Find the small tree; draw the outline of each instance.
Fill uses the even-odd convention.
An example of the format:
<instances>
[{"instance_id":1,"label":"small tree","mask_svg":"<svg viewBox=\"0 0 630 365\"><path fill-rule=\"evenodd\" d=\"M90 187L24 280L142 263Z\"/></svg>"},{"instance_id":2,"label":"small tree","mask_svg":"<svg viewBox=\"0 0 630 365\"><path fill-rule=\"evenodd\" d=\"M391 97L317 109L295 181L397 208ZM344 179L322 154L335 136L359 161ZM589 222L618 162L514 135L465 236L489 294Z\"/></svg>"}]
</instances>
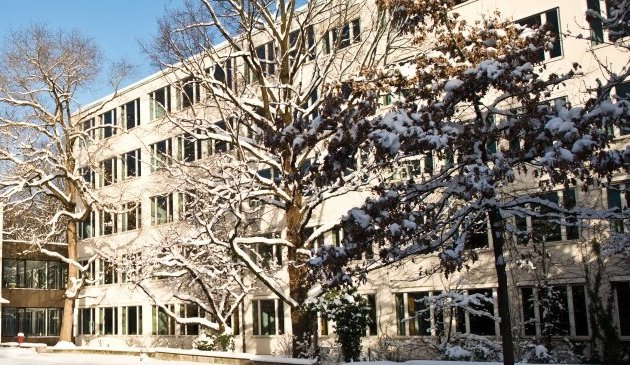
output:
<instances>
[{"instance_id":1,"label":"small tree","mask_svg":"<svg viewBox=\"0 0 630 365\"><path fill-rule=\"evenodd\" d=\"M365 334L366 328L370 323L370 309L369 304L366 298L357 292L355 287L349 286L338 289L329 289L321 296L307 303L307 308L319 312L321 316L327 320L334 321L337 335L336 341L341 345L344 361L348 362L360 360L361 351L361 337Z\"/></svg>"},{"instance_id":2,"label":"small tree","mask_svg":"<svg viewBox=\"0 0 630 365\"><path fill-rule=\"evenodd\" d=\"M198 325L209 330L213 339L229 339L235 331L241 330L232 326L240 326L240 321L233 322L232 317L240 318L239 308L245 297L255 288L255 284L247 273L247 268L241 261L235 260L228 247L209 243L205 231L201 230L196 236L192 233L182 237L181 232L191 232L195 230L194 225L195 207L202 206L201 201L207 198L198 192L196 196L186 195L187 204L191 207L178 223L176 227L163 231L162 239L139 246L117 254L112 252L102 254L117 265L124 274L128 282L139 287L164 311L182 325ZM174 298L185 305L192 305L196 312L196 316L173 311L164 304ZM225 240L226 227L222 236ZM205 314L210 314L210 318L206 318Z\"/></svg>"}]
</instances>

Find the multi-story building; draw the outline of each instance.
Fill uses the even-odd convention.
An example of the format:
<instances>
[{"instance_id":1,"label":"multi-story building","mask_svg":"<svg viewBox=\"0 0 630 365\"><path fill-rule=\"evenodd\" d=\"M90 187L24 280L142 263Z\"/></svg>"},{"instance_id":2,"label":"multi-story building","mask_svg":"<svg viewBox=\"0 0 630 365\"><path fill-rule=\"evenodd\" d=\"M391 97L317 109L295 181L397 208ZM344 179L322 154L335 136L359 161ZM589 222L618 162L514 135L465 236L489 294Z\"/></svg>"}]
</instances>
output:
<instances>
[{"instance_id":1,"label":"multi-story building","mask_svg":"<svg viewBox=\"0 0 630 365\"><path fill-rule=\"evenodd\" d=\"M78 229L81 240L80 255L85 260L105 252L123 252L126 247L161 239L161 232L176 228L186 201L183 195L172 192L161 157L190 161L210 159L229 151L229 146L218 141L190 143L166 115L200 113L219 122L223 119L209 111L197 110L197 102L206 98L206 91L193 83L179 90L173 87L172 73L160 72L119 91L114 97L93 104L80 112L94 114L83 122L95 143L85 147L80 164L99 166L96 170L84 169L82 173L102 199L125 205L126 214L115 214L96 211ZM440 274L421 274L437 262L429 256L406 261L399 266L372 272L360 290L366 295L372 307L373 324L366 332L366 342L373 346L384 337L421 343L447 329L498 339L499 327L494 319L461 310L445 313L421 305L419 299L454 289L497 298L491 238L482 228L469 247L477 252L478 258L468 269L445 278ZM577 106L588 97L586 85L592 85L601 74L601 60L618 69L625 66L628 57L611 43L607 33L596 23L589 24L584 18L587 7L605 9L605 2L597 0L564 0L509 2L486 0L459 1L456 9L464 18L473 20L498 8L504 16L526 25L549 24L558 35L554 48L541 54L541 61L550 73L568 69L575 60L582 64L584 76L553 92L549 99L564 98ZM100 258L88 264L93 281L83 291L75 312L77 343L189 346L200 330L196 326L180 325L161 310L139 289L126 284L123 277L107 259ZM569 225L556 225L546 235L547 249L554 261L547 278L558 294L557 300L562 303L554 339L568 338L583 343L592 335L588 302L596 299L588 296L582 264L582 233ZM285 334L291 332L289 307L265 290L257 290L245 300L233 320L237 350L265 354L281 352L287 341ZM530 303L538 301L537 276L515 267L510 273L512 316L521 338L530 339L542 335L542 308ZM327 54L339 31L348 41L342 45L350 52L368 37L372 19L368 7L337 24L333 19L310 30L317 48L315 56ZM612 294L615 324L621 340L630 340L630 314L626 309L630 300L630 271L622 264L609 268L606 285ZM626 176L618 176L613 180L622 190L606 189L585 194L571 189L549 193L552 199L564 202L566 207L582 202L627 209ZM312 227L336 221L351 207L361 202L367 193L354 193L338 197L313 218ZM438 169L442 162L428 155L402 164L393 179ZM243 64L235 60L221 69L225 82L236 83L247 77ZM274 74L274 46L261 38L257 56L268 61L266 73ZM185 316L197 316L198 310L173 301L172 310ZM517 224L525 231L532 231L544 223L528 218ZM339 243L342 231L329 231L322 241L335 245ZM628 145L628 130L614 130L619 145ZM392 63L407 59L412 51L408 48L392 56ZM322 320L319 333L324 339L335 332ZM619 97L630 95L630 84L624 84L615 90ZM282 250L268 256L283 267ZM488 312L498 315L497 306L491 302L482 305ZM525 179L523 189L534 189L538 182ZM3 295L12 302L17 299L8 289ZM613 225L619 232L627 232L624 225Z\"/></svg>"}]
</instances>

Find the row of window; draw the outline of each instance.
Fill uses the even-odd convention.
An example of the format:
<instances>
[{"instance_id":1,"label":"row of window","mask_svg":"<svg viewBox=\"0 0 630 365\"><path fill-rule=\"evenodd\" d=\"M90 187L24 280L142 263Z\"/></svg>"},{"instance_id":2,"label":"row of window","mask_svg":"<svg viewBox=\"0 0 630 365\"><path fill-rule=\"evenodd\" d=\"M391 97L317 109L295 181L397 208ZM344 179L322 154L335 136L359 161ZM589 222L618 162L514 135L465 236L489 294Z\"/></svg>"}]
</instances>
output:
<instances>
[{"instance_id":1,"label":"row of window","mask_svg":"<svg viewBox=\"0 0 630 365\"><path fill-rule=\"evenodd\" d=\"M209 139L204 140L198 139L191 135L187 134L178 137L170 138L149 145L151 156L151 171L154 172L168 165L174 160L185 162L190 162L200 159L205 155L210 156L214 154L226 153L232 150L231 142ZM102 188L130 178L142 176L143 171L142 167L143 161L141 149L136 149L120 155L103 160L99 163L99 173L88 167L79 168L79 173L88 186L92 189ZM225 128L223 121L216 124Z\"/></svg>"},{"instance_id":2,"label":"row of window","mask_svg":"<svg viewBox=\"0 0 630 365\"><path fill-rule=\"evenodd\" d=\"M143 324L142 306L123 306L117 307L82 308L78 309L78 335L141 335L146 334L143 329ZM199 335L200 329L199 324L177 324L174 318L167 313L163 308L153 305L151 309L151 335ZM176 307L174 304L167 304L167 309L183 318L206 318L212 321L212 316L205 313L199 306L191 304L181 304ZM238 335L240 329L238 311L231 318L234 334Z\"/></svg>"},{"instance_id":3,"label":"row of window","mask_svg":"<svg viewBox=\"0 0 630 365\"><path fill-rule=\"evenodd\" d=\"M84 239L135 230L142 227L142 208L140 202L130 202L120 206L119 210L115 212L99 211L92 211L86 221L79 222L77 225L77 234L80 239Z\"/></svg>"},{"instance_id":4,"label":"row of window","mask_svg":"<svg viewBox=\"0 0 630 365\"><path fill-rule=\"evenodd\" d=\"M497 336L499 332L498 323L494 320L498 315L495 303L495 294L492 289L471 289L460 292L469 299L457 295L446 297L439 291L415 292L403 292L394 294L396 314L397 336L439 336L444 334L447 327L453 325L457 332L487 336ZM583 284L553 285L545 288L519 287L521 318L521 331L523 336L568 336L577 337L589 335L588 313L586 291ZM142 335L142 306L127 306L123 307L79 308L79 334L88 335L98 334L111 335ZM288 309L280 299L259 299L252 301L252 328L254 336L280 335L285 333L285 314ZM160 307L152 306L151 335L196 335L200 332L197 324L180 325ZM616 320L620 336L630 336L630 311L626 311L630 304L630 282L612 282L616 311ZM177 307L168 304L168 309L183 318L210 318L196 305L182 304ZM370 322L363 334L371 336L378 335L378 323L375 294L367 294ZM325 336L332 334L333 330L324 318L319 318L320 335ZM236 312L231 320L235 334L239 334L240 320Z\"/></svg>"},{"instance_id":5,"label":"row of window","mask_svg":"<svg viewBox=\"0 0 630 365\"><path fill-rule=\"evenodd\" d=\"M438 336L444 333L445 327L453 323L457 332L488 336L497 336L499 332L498 322L493 319L499 315L495 305L493 289L469 289L461 292L464 294L477 296L477 300L471 301L467 308L454 304L458 298L438 299L442 292L408 292L395 294L397 325L397 335L402 336ZM545 288L525 287L520 288L521 331L523 336L570 336L577 337L589 335L589 328L586 290L584 284L571 284L569 285L553 285ZM630 313L627 309L630 304L630 282L611 282L616 308L616 321L620 336L630 336Z\"/></svg>"},{"instance_id":6,"label":"row of window","mask_svg":"<svg viewBox=\"0 0 630 365\"><path fill-rule=\"evenodd\" d=\"M63 308L24 308L2 307L2 336L15 337L18 333L22 333L27 337L36 336L40 337L49 336L58 336L60 330Z\"/></svg>"},{"instance_id":7,"label":"row of window","mask_svg":"<svg viewBox=\"0 0 630 365\"><path fill-rule=\"evenodd\" d=\"M201 101L201 82L193 77L189 77L179 81L174 87L168 85L157 89L149 93L149 120L161 119L174 109L179 110L187 108ZM111 109L95 117L84 121L83 126L84 133L93 140L105 139L117 134L119 130L129 130L139 126L141 122L140 107L140 97L124 104L118 108ZM330 53L331 49L342 49L361 40L361 31L359 18L338 27L333 28L327 32L324 38L324 53ZM298 52L305 54L309 60L313 60L315 56L315 33L312 26L291 32L289 36L290 58L292 63L298 56ZM274 75L277 69L276 62L277 47L272 41L254 48L264 76ZM228 59L206 70L207 75L212 74L214 79L225 84L228 88L232 89L236 87L235 60ZM246 66L245 73L245 79L249 82L255 82L249 71Z\"/></svg>"},{"instance_id":8,"label":"row of window","mask_svg":"<svg viewBox=\"0 0 630 365\"><path fill-rule=\"evenodd\" d=\"M45 261L3 258L2 261L2 288L20 288L43 289L63 289L67 272L67 264L57 261Z\"/></svg>"}]
</instances>

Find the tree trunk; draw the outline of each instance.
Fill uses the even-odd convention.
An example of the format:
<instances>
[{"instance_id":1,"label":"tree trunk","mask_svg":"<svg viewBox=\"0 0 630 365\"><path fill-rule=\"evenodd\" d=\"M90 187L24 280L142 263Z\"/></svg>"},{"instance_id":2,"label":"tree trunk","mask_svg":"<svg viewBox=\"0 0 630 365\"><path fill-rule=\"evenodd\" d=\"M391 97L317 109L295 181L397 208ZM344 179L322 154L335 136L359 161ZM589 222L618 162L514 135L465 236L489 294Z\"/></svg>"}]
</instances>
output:
<instances>
[{"instance_id":1,"label":"tree trunk","mask_svg":"<svg viewBox=\"0 0 630 365\"><path fill-rule=\"evenodd\" d=\"M303 216L301 209L301 197L298 192L293 194L294 199L292 204L286 210L287 239L295 246L288 249L289 296L297 302L299 306L291 308L291 325L293 338L292 345L292 353L293 357L300 358L312 356L317 352L317 315L312 312L305 309L302 305L307 298L309 286L308 279L309 272L304 257L299 257L298 249L303 247L303 241L300 230Z\"/></svg>"},{"instance_id":2,"label":"tree trunk","mask_svg":"<svg viewBox=\"0 0 630 365\"><path fill-rule=\"evenodd\" d=\"M64 305L60 330L59 341L65 341L72 342L73 338L72 334L73 330L74 318L73 313L76 294L71 297L67 296L67 290L64 294ZM73 261L77 261L78 258L77 245L76 224L77 223L71 220L66 225L66 238L68 251L67 258ZM67 289L73 286L73 279L78 279L78 268L74 265L68 265L66 288Z\"/></svg>"},{"instance_id":3,"label":"tree trunk","mask_svg":"<svg viewBox=\"0 0 630 365\"><path fill-rule=\"evenodd\" d=\"M503 365L514 365L514 349L512 333L512 329L510 311L510 306L506 268L506 261L504 255L504 223L497 208L489 211L489 217L493 242L494 255L498 286L498 306L500 321L500 332L502 339L503 361Z\"/></svg>"}]
</instances>

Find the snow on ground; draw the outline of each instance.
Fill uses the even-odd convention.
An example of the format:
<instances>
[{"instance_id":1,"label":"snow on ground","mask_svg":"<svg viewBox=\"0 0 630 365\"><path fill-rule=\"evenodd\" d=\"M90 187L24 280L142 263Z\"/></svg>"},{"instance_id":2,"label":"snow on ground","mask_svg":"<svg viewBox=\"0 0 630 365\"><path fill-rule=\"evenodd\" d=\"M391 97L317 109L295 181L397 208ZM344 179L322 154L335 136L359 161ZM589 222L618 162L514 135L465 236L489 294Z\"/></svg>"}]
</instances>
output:
<instances>
[{"instance_id":1,"label":"snow on ground","mask_svg":"<svg viewBox=\"0 0 630 365\"><path fill-rule=\"evenodd\" d=\"M141 354L137 356L127 355L91 354L63 353L37 353L35 348L0 347L0 365L29 365L33 364L42 365L199 365L200 363L194 362L158 360L150 358L145 354ZM495 362L446 361L417 360L400 363L385 361L363 362L356 362L350 364L352 365L501 365L501 363ZM272 357L258 356L252 357L260 361L270 360ZM303 364L306 362L301 359L296 359L290 364ZM282 359L286 361L290 359Z\"/></svg>"},{"instance_id":2,"label":"snow on ground","mask_svg":"<svg viewBox=\"0 0 630 365\"><path fill-rule=\"evenodd\" d=\"M58 353L37 353L34 348L30 348L0 347L0 364L5 365L85 365L199 365L199 363L195 362L157 360L149 358L145 355L134 356L130 356L99 354L80 354Z\"/></svg>"},{"instance_id":3,"label":"snow on ground","mask_svg":"<svg viewBox=\"0 0 630 365\"><path fill-rule=\"evenodd\" d=\"M362 362L358 362L348 363L345 365L411 365L502 365L502 362L485 362L463 361L447 361L425 360L410 360L412 361L401 362L382 361ZM526 364L529 365L537 365L535 364ZM553 365L552 363L547 365ZM569 363L564 365L570 365Z\"/></svg>"}]
</instances>

